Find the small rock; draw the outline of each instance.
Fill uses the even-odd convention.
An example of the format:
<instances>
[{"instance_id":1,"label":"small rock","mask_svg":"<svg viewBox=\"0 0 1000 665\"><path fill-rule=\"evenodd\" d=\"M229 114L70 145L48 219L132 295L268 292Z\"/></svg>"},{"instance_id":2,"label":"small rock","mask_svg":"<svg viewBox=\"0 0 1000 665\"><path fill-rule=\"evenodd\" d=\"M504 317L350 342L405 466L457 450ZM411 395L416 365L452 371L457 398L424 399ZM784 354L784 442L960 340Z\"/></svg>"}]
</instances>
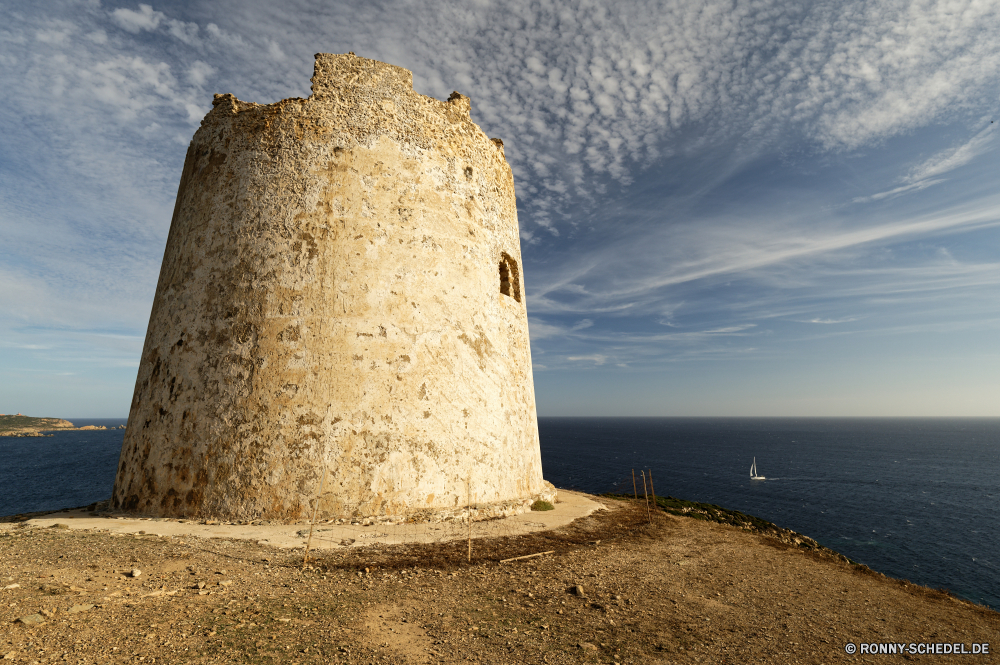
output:
<instances>
[{"instance_id":1,"label":"small rock","mask_svg":"<svg viewBox=\"0 0 1000 665\"><path fill-rule=\"evenodd\" d=\"M222 580L218 582L218 585L224 587L230 586L233 582L230 580Z\"/></svg>"},{"instance_id":2,"label":"small rock","mask_svg":"<svg viewBox=\"0 0 1000 665\"><path fill-rule=\"evenodd\" d=\"M195 588L200 589L204 589L206 585L205 582L201 581L203 582L198 582L195 586Z\"/></svg>"},{"instance_id":3,"label":"small rock","mask_svg":"<svg viewBox=\"0 0 1000 665\"><path fill-rule=\"evenodd\" d=\"M20 617L15 621L27 625L36 625L44 623L45 621L44 617L40 614L33 614Z\"/></svg>"},{"instance_id":4,"label":"small rock","mask_svg":"<svg viewBox=\"0 0 1000 665\"><path fill-rule=\"evenodd\" d=\"M50 610L44 609L39 612L46 617L51 618L55 615L55 610Z\"/></svg>"},{"instance_id":5,"label":"small rock","mask_svg":"<svg viewBox=\"0 0 1000 665\"><path fill-rule=\"evenodd\" d=\"M15 651L11 651L6 654L3 657L4 660L13 660L17 657L17 652Z\"/></svg>"},{"instance_id":6,"label":"small rock","mask_svg":"<svg viewBox=\"0 0 1000 665\"><path fill-rule=\"evenodd\" d=\"M66 593L69 588L60 584L46 584L39 585L39 590L49 595L60 595Z\"/></svg>"},{"instance_id":7,"label":"small rock","mask_svg":"<svg viewBox=\"0 0 1000 665\"><path fill-rule=\"evenodd\" d=\"M591 643L587 642L582 642L578 644L578 648L585 650L598 650L597 646Z\"/></svg>"},{"instance_id":8,"label":"small rock","mask_svg":"<svg viewBox=\"0 0 1000 665\"><path fill-rule=\"evenodd\" d=\"M50 528L57 529L68 529L70 528L68 524L62 523L55 523L50 526Z\"/></svg>"},{"instance_id":9,"label":"small rock","mask_svg":"<svg viewBox=\"0 0 1000 665\"><path fill-rule=\"evenodd\" d=\"M69 614L75 614L85 612L90 610L94 608L94 604L83 604L72 606L68 611Z\"/></svg>"},{"instance_id":10,"label":"small rock","mask_svg":"<svg viewBox=\"0 0 1000 665\"><path fill-rule=\"evenodd\" d=\"M20 584L16 583L14 583L4 587L4 590L10 590L18 588L20 588Z\"/></svg>"},{"instance_id":11,"label":"small rock","mask_svg":"<svg viewBox=\"0 0 1000 665\"><path fill-rule=\"evenodd\" d=\"M142 572L139 568L135 568L130 571L129 575L133 578L137 578L141 576Z\"/></svg>"},{"instance_id":12,"label":"small rock","mask_svg":"<svg viewBox=\"0 0 1000 665\"><path fill-rule=\"evenodd\" d=\"M575 595L579 597L584 597L585 595L584 587L578 584L570 588L570 592Z\"/></svg>"}]
</instances>

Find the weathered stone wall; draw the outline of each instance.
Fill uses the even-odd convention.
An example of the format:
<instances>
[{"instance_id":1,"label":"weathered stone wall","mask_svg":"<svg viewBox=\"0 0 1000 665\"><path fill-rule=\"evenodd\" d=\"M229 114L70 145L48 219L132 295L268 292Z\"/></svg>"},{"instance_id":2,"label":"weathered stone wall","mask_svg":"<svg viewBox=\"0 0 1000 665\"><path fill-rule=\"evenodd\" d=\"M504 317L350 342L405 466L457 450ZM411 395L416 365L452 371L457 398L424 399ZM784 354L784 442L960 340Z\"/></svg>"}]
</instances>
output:
<instances>
[{"instance_id":1,"label":"weathered stone wall","mask_svg":"<svg viewBox=\"0 0 1000 665\"><path fill-rule=\"evenodd\" d=\"M147 514L295 520L307 516L326 469L321 516L445 515L470 500L507 512L553 490L542 478L513 180L500 140L490 140L470 118L470 99L456 93L446 103L413 92L410 71L352 55L318 54L311 95L262 106L219 94L189 146L145 343L113 495L117 508Z\"/></svg>"}]
</instances>

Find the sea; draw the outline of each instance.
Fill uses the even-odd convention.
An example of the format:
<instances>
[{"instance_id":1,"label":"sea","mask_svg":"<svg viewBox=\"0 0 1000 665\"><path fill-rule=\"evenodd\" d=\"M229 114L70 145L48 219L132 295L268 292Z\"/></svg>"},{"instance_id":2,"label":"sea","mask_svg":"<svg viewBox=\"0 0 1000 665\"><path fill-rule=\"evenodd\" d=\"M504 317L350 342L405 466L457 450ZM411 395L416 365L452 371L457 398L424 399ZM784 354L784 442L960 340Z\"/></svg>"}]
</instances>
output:
<instances>
[{"instance_id":1,"label":"sea","mask_svg":"<svg viewBox=\"0 0 1000 665\"><path fill-rule=\"evenodd\" d=\"M962 598L1000 609L1000 419L889 418L544 418L538 420L544 476L558 487L596 493L633 491L632 471L636 472L640 494L644 471L657 494L713 504L750 514L803 534L881 573L934 588L943 588ZM124 430L63 431L46 438L0 438L0 515L78 506L109 498ZM77 419L74 424L124 425L124 419ZM753 460L764 480L750 480Z\"/></svg>"}]
</instances>

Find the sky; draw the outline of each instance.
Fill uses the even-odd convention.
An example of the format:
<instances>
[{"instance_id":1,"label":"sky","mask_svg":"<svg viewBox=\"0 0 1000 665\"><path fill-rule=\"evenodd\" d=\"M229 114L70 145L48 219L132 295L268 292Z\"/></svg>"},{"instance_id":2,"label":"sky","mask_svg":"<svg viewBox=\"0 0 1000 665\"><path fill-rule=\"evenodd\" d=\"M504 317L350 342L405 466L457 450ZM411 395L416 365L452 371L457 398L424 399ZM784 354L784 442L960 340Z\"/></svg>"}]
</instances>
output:
<instances>
[{"instance_id":1,"label":"sky","mask_svg":"<svg viewBox=\"0 0 1000 665\"><path fill-rule=\"evenodd\" d=\"M472 98L472 118L490 137L501 137L515 176L537 405L540 416L1000 416L1000 5L991 1L669 1L659 2L311 1L111 2L54 0L36 3L0 0L0 293L0 412L63 417L127 416L186 147L216 92L259 103L308 95L315 52L354 53L410 69L418 92L443 100L455 89Z\"/></svg>"}]
</instances>

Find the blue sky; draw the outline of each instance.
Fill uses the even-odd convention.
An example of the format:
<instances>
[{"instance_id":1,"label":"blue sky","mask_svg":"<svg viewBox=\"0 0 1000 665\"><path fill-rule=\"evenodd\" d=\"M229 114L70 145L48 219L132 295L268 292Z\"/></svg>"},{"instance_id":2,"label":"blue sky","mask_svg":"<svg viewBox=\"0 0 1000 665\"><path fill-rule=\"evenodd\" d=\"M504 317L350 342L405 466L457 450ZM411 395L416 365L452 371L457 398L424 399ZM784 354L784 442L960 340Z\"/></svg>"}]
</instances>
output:
<instances>
[{"instance_id":1,"label":"blue sky","mask_svg":"<svg viewBox=\"0 0 1000 665\"><path fill-rule=\"evenodd\" d=\"M126 416L185 151L215 92L263 103L308 94L314 52L352 52L412 69L416 91L444 100L454 89L473 98L473 119L491 136L501 137L515 173L538 408L541 415L1000 416L1000 140L1000 7L994 2L468 2L4 2L0 44L0 300L0 411L71 417Z\"/></svg>"}]
</instances>

